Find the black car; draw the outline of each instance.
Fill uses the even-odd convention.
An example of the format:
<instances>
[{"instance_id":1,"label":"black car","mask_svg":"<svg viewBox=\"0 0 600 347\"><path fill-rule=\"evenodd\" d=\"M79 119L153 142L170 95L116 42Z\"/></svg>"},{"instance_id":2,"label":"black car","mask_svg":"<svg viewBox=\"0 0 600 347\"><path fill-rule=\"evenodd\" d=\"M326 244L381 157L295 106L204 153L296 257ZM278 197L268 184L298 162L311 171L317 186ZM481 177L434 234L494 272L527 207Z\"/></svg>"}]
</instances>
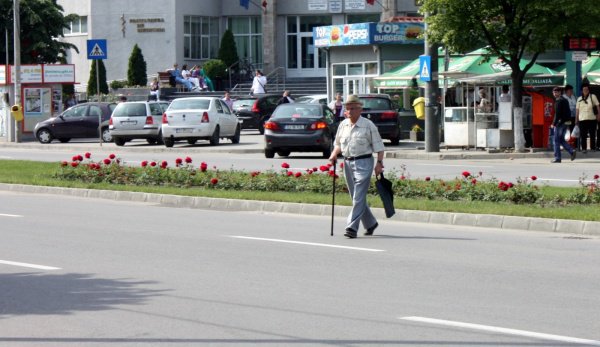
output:
<instances>
[{"instance_id":1,"label":"black car","mask_svg":"<svg viewBox=\"0 0 600 347\"><path fill-rule=\"evenodd\" d=\"M271 115L277 106L278 101L281 99L281 95L272 94L272 95L265 94L265 95L241 97L233 102L233 112L242 122L242 129L255 129L259 130L260 134L264 134L264 123Z\"/></svg>"},{"instance_id":2,"label":"black car","mask_svg":"<svg viewBox=\"0 0 600 347\"><path fill-rule=\"evenodd\" d=\"M401 137L400 116L391 99L388 94L362 94L358 96L363 105L362 116L371 120L377 127L382 138L382 139L389 139L392 145L398 145Z\"/></svg>"},{"instance_id":3,"label":"black car","mask_svg":"<svg viewBox=\"0 0 600 347\"><path fill-rule=\"evenodd\" d=\"M104 142L110 142L112 139L108 127L108 121L113 111L116 107L116 103L96 102L89 102L76 105L66 110L56 117L50 118L41 122L37 123L34 129L34 133L39 142L46 144L51 142L56 139L64 143L68 142L73 138L99 138L99 118L101 118L102 128L102 137Z\"/></svg>"},{"instance_id":4,"label":"black car","mask_svg":"<svg viewBox=\"0 0 600 347\"><path fill-rule=\"evenodd\" d=\"M276 153L281 156L287 156L292 152L322 152L324 158L328 158L331 153L333 140L338 124L335 120L334 114L327 106L319 104L313 104L290 103L279 105L265 124L265 158L273 158Z\"/></svg>"}]
</instances>

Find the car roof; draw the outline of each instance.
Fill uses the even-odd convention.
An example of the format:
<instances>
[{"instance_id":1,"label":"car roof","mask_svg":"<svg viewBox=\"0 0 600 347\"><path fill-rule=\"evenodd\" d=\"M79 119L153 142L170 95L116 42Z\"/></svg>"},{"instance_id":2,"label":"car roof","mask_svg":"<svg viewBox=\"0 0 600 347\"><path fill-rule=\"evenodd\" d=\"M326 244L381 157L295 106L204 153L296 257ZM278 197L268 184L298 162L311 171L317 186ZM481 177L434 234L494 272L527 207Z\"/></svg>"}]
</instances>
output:
<instances>
[{"instance_id":1,"label":"car roof","mask_svg":"<svg viewBox=\"0 0 600 347\"><path fill-rule=\"evenodd\" d=\"M387 94L377 94L374 93L370 94L358 94L357 96L360 98L375 98L379 97L380 98L384 98L391 99L389 95Z\"/></svg>"}]
</instances>

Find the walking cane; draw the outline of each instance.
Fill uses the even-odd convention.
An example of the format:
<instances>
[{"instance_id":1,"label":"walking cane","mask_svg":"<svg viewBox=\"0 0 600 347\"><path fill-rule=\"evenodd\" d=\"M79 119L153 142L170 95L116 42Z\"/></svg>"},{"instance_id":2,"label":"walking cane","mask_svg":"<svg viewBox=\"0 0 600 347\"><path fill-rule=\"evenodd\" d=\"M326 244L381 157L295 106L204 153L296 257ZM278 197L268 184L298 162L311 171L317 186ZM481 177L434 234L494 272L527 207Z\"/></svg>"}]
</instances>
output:
<instances>
[{"instance_id":1,"label":"walking cane","mask_svg":"<svg viewBox=\"0 0 600 347\"><path fill-rule=\"evenodd\" d=\"M332 196L332 200L331 219L331 236L335 235L334 234L334 216L335 196L335 192L336 188L335 184L336 180L336 167L337 159L333 164L333 181Z\"/></svg>"}]
</instances>

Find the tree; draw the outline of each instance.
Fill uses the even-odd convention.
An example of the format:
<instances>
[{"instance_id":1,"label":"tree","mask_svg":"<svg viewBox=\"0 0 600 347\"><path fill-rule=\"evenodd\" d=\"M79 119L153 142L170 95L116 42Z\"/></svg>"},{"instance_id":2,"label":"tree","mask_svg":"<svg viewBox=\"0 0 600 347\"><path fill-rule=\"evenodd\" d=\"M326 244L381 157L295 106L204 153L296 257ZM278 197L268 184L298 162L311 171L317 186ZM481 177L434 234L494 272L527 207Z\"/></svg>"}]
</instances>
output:
<instances>
[{"instance_id":1,"label":"tree","mask_svg":"<svg viewBox=\"0 0 600 347\"><path fill-rule=\"evenodd\" d=\"M21 51L21 64L58 63L61 57L65 57L68 49L73 49L79 52L76 46L72 44L58 41L57 38L63 37L63 30L69 27L71 21L77 19L78 15L72 14L67 16L63 15L63 8L54 0L20 0L20 29ZM0 0L0 29L2 33L9 32L9 59L12 63L13 51L13 0ZM0 64L6 63L6 48L3 43L0 48Z\"/></svg>"},{"instance_id":2,"label":"tree","mask_svg":"<svg viewBox=\"0 0 600 347\"><path fill-rule=\"evenodd\" d=\"M597 0L581 0L575 1L551 0L422 0L421 12L428 13L428 27L427 31L428 39L445 45L455 52L465 52L483 44L488 44L490 54L497 55L512 68L511 77L513 88L513 103L515 151L524 151L522 93L524 76L536 61L539 55L549 49L561 47L563 37L569 35L599 35L600 27L596 24L600 9L597 5ZM530 62L522 69L519 64L525 54L529 54Z\"/></svg>"},{"instance_id":3,"label":"tree","mask_svg":"<svg viewBox=\"0 0 600 347\"><path fill-rule=\"evenodd\" d=\"M137 44L135 44L130 55L127 76L127 84L130 86L146 86L147 82L147 65L145 61L141 50Z\"/></svg>"},{"instance_id":4,"label":"tree","mask_svg":"<svg viewBox=\"0 0 600 347\"><path fill-rule=\"evenodd\" d=\"M88 81L87 89L88 99L92 96L97 94L96 69L96 62L92 60L91 64L90 75ZM108 94L109 90L108 85L106 81L106 70L102 60L98 60L98 66L100 86L100 94Z\"/></svg>"},{"instance_id":5,"label":"tree","mask_svg":"<svg viewBox=\"0 0 600 347\"><path fill-rule=\"evenodd\" d=\"M228 67L232 65L237 62L239 58L235 41L234 36L231 30L227 29L224 33L221 41L219 50L218 55L218 59L222 61Z\"/></svg>"}]
</instances>

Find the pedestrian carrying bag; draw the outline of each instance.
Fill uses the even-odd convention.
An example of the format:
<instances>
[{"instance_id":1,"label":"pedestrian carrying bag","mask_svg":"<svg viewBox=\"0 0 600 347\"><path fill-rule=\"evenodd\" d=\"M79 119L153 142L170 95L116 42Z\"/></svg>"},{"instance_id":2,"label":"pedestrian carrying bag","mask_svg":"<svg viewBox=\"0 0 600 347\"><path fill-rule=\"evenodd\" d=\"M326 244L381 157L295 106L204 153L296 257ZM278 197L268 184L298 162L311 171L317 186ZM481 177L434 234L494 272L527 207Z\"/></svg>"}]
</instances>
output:
<instances>
[{"instance_id":1,"label":"pedestrian carrying bag","mask_svg":"<svg viewBox=\"0 0 600 347\"><path fill-rule=\"evenodd\" d=\"M384 177L383 173L382 173L376 177L376 182L375 182L378 193L383 203L386 216L388 218L392 217L395 213L395 210L393 202L394 193L393 190L392 182Z\"/></svg>"}]
</instances>

